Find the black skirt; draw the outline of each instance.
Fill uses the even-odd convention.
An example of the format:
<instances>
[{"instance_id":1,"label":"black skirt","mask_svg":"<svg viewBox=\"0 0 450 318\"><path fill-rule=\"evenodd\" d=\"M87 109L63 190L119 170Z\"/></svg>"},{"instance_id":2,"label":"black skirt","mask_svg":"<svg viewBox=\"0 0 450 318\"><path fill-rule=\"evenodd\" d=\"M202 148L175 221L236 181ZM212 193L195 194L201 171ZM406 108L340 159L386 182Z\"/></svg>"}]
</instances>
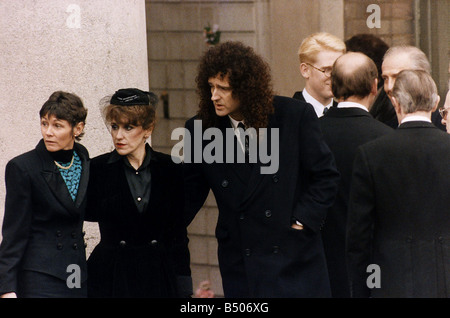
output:
<instances>
[{"instance_id":1,"label":"black skirt","mask_svg":"<svg viewBox=\"0 0 450 318\"><path fill-rule=\"evenodd\" d=\"M177 297L176 286L176 280L173 270L167 261L164 249L157 246L146 245L140 246L110 246L100 243L94 250L88 260L88 298L172 298Z\"/></svg>"},{"instance_id":2,"label":"black skirt","mask_svg":"<svg viewBox=\"0 0 450 318\"><path fill-rule=\"evenodd\" d=\"M18 276L18 285L17 296L20 298L87 298L87 287L86 282L82 283L80 287L69 288L67 281L44 273L34 271L22 270Z\"/></svg>"}]
</instances>

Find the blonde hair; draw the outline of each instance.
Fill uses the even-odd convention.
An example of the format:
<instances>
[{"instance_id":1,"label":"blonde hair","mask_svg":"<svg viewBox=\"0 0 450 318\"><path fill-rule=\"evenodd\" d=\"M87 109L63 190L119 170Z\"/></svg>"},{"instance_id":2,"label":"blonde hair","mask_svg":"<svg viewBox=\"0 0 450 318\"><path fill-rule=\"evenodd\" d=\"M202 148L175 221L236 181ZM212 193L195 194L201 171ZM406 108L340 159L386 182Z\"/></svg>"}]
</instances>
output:
<instances>
[{"instance_id":1,"label":"blonde hair","mask_svg":"<svg viewBox=\"0 0 450 318\"><path fill-rule=\"evenodd\" d=\"M300 63L315 63L316 61L317 54L322 51L327 50L344 53L346 52L346 46L344 42L336 36L329 33L322 32L312 34L303 40L298 50L298 54Z\"/></svg>"}]
</instances>

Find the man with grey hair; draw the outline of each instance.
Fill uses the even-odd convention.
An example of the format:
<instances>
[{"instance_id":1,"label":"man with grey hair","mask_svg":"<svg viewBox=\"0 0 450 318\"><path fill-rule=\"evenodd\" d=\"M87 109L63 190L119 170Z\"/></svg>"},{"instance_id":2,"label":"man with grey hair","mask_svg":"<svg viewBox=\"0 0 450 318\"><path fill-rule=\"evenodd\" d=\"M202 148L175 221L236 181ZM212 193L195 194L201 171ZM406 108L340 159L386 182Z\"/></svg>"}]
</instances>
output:
<instances>
[{"instance_id":1,"label":"man with grey hair","mask_svg":"<svg viewBox=\"0 0 450 318\"><path fill-rule=\"evenodd\" d=\"M352 297L450 297L450 253L450 207L442 198L450 188L450 166L446 159L450 158L450 136L437 128L431 123L431 114L437 107L439 100L435 83L429 73L425 71L404 70L398 73L390 95L400 123L399 128L392 133L370 142L360 147L354 161L350 198L347 231L346 253L350 286Z\"/></svg>"},{"instance_id":2,"label":"man with grey hair","mask_svg":"<svg viewBox=\"0 0 450 318\"><path fill-rule=\"evenodd\" d=\"M400 71L405 70L422 70L431 73L431 67L428 59L425 53L415 46L403 45L390 47L383 57L382 70L382 77L384 81L384 89L389 98L396 78ZM391 102L387 104L383 104L381 108L374 108L370 110L371 114L376 118L396 129L398 119ZM440 129L445 130L445 127L440 123L442 122L438 111L432 114L432 122Z\"/></svg>"}]
</instances>

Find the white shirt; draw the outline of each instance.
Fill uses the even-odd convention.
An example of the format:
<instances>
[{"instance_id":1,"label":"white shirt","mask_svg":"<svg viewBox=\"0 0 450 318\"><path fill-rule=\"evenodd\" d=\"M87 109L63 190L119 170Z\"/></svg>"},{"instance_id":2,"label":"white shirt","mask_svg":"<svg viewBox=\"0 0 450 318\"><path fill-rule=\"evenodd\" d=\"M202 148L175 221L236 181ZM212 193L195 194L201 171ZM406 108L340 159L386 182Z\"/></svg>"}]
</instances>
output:
<instances>
[{"instance_id":1,"label":"white shirt","mask_svg":"<svg viewBox=\"0 0 450 318\"><path fill-rule=\"evenodd\" d=\"M430 118L424 116L418 115L412 115L404 118L403 119L401 122L401 124L406 123L404 122L419 121L425 121L431 123L431 122Z\"/></svg>"},{"instance_id":2,"label":"white shirt","mask_svg":"<svg viewBox=\"0 0 450 318\"><path fill-rule=\"evenodd\" d=\"M307 89L303 89L302 94L306 102L311 104L313 107L317 115L317 117L319 117L323 116L323 112L325 107L330 108L333 104L333 99L331 99L331 102L327 105L325 106L318 101L309 94L306 90Z\"/></svg>"},{"instance_id":3,"label":"white shirt","mask_svg":"<svg viewBox=\"0 0 450 318\"><path fill-rule=\"evenodd\" d=\"M363 105L358 103L352 102L341 102L336 106L339 108L359 108L364 110L368 112L368 109Z\"/></svg>"},{"instance_id":4,"label":"white shirt","mask_svg":"<svg viewBox=\"0 0 450 318\"><path fill-rule=\"evenodd\" d=\"M243 146L240 134L240 130L236 128L238 128L238 124L241 123L245 125L246 124L242 121L238 121L234 119L230 116L228 116L230 120L235 133L237 137L237 139L242 149L245 151L244 144Z\"/></svg>"}]
</instances>

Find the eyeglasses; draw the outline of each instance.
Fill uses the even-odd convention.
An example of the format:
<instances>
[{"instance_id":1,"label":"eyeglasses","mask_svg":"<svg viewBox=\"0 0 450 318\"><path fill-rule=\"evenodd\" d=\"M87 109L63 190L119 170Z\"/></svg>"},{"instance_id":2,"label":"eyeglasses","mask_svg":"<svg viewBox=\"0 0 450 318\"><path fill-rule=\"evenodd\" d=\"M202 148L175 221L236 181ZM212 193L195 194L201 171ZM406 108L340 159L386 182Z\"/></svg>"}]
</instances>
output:
<instances>
[{"instance_id":1,"label":"eyeglasses","mask_svg":"<svg viewBox=\"0 0 450 318\"><path fill-rule=\"evenodd\" d=\"M311 64L306 62L305 64L309 65L310 66L324 74L325 76L330 77L332 72L332 68L331 67L327 67L323 69L318 68L315 66Z\"/></svg>"},{"instance_id":2,"label":"eyeglasses","mask_svg":"<svg viewBox=\"0 0 450 318\"><path fill-rule=\"evenodd\" d=\"M450 109L450 108L441 108L440 107L439 112L441 116L444 120L447 120L447 116Z\"/></svg>"}]
</instances>

